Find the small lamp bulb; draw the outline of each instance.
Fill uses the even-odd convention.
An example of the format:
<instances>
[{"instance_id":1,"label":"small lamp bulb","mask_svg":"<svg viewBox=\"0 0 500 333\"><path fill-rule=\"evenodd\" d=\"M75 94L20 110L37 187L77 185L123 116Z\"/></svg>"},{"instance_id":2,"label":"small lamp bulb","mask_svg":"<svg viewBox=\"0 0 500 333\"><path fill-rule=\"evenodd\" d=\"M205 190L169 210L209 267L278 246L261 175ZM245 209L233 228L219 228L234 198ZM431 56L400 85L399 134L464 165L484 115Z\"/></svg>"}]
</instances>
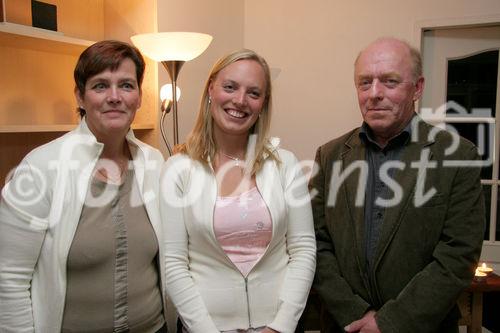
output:
<instances>
[{"instance_id":1,"label":"small lamp bulb","mask_svg":"<svg viewBox=\"0 0 500 333\"><path fill-rule=\"evenodd\" d=\"M168 100L172 101L172 84L169 83L162 86L160 90L160 97L161 101ZM179 87L177 85L176 90L176 98L178 102L179 100L181 95L181 91Z\"/></svg>"}]
</instances>

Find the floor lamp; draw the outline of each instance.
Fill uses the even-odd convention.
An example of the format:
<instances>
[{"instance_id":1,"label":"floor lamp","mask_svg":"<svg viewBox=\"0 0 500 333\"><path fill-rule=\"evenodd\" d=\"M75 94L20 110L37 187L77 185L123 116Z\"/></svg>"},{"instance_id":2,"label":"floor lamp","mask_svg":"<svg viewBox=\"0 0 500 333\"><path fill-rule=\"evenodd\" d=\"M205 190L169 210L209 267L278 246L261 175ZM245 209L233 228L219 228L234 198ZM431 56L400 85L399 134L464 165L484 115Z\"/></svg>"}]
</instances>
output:
<instances>
[{"instance_id":1,"label":"floor lamp","mask_svg":"<svg viewBox=\"0 0 500 333\"><path fill-rule=\"evenodd\" d=\"M139 34L131 37L133 44L146 56L158 62L161 62L166 69L172 82L172 101L173 123L173 133L174 147L179 143L178 130L177 97L177 80L180 70L185 62L189 61L197 57L203 53L212 41L212 36L207 34L191 32L160 32L156 33ZM163 122L166 111L162 111L162 116L160 122L160 127L162 135L170 155L173 153L163 127Z\"/></svg>"},{"instance_id":2,"label":"floor lamp","mask_svg":"<svg viewBox=\"0 0 500 333\"><path fill-rule=\"evenodd\" d=\"M169 83L162 86L160 90L160 97L161 103L160 108L161 112L160 125L161 134L163 139L164 139L165 143L170 155L172 155L172 149L167 139L166 133L164 127L164 120L167 114L171 111L173 102L172 89L172 84ZM176 101L178 102L181 96L181 91L179 87L180 86L176 86Z\"/></svg>"}]
</instances>

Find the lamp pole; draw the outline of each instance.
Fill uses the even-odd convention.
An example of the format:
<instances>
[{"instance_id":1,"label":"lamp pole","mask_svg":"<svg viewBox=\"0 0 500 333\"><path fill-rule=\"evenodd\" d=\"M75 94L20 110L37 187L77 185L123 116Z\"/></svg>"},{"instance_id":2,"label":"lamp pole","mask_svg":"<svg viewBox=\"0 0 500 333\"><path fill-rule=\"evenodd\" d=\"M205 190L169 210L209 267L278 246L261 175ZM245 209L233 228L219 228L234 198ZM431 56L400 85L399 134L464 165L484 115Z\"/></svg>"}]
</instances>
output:
<instances>
[{"instance_id":1,"label":"lamp pole","mask_svg":"<svg viewBox=\"0 0 500 333\"><path fill-rule=\"evenodd\" d=\"M176 93L177 85L177 78L179 74L180 70L185 62L180 60L170 60L168 61L163 61L161 62L166 69L171 79L172 83L172 100L173 106L172 104L173 114L173 132L174 148L179 143L178 126L177 100L177 91Z\"/></svg>"}]
</instances>

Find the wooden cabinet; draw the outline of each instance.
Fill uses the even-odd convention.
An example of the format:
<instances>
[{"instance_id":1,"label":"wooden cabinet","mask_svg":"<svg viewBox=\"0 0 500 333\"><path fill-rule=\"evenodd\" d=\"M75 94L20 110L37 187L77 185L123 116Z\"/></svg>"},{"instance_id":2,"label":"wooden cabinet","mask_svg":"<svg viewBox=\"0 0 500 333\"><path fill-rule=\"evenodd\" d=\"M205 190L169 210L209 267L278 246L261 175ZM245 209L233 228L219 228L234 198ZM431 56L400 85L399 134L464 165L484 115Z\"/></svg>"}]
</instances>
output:
<instances>
[{"instance_id":1,"label":"wooden cabinet","mask_svg":"<svg viewBox=\"0 0 500 333\"><path fill-rule=\"evenodd\" d=\"M149 1L92 0L86 1L51 1L62 8L62 12L58 11L58 22L67 22L61 25L73 35L65 34L65 31L57 32L9 22L0 22L0 188L4 184L6 176L21 160L32 149L57 137L74 128L79 122L74 94L73 70L81 52L95 41L79 38L87 35L96 39L117 39L130 42L129 36L138 33L157 31L152 18L156 16L156 7L152 6L147 10L142 6ZM137 136L142 140L154 146L158 146L157 121L158 123L157 64L147 59L147 66L143 86L143 102L133 125ZM59 17L65 13L73 15L80 11L87 18L76 20L72 24L65 18ZM141 9L141 16L134 12Z\"/></svg>"}]
</instances>

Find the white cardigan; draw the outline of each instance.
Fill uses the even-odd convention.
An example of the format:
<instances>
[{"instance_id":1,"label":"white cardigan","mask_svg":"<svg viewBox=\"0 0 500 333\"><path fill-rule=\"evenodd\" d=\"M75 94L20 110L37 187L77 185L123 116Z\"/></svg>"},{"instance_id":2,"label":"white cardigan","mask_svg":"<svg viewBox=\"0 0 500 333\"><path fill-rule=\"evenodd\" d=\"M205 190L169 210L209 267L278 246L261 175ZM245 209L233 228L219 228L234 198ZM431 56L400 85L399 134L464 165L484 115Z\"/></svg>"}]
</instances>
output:
<instances>
[{"instance_id":1,"label":"white cardigan","mask_svg":"<svg viewBox=\"0 0 500 333\"><path fill-rule=\"evenodd\" d=\"M23 160L16 170L13 179L4 187L0 204L0 332L22 332L53 333L61 330L66 290L66 263L68 254L80 217L92 171L103 149L103 144L97 142L83 119L76 129L55 140L32 151ZM135 174L145 207L158 240L160 256L163 255L162 231L158 205L158 179L163 162L163 158L159 151L141 142L134 137L133 132L129 131L126 138L132 153ZM164 269L163 260L160 260L160 273ZM164 290L164 281L160 284Z\"/></svg>"},{"instance_id":2,"label":"white cardigan","mask_svg":"<svg viewBox=\"0 0 500 333\"><path fill-rule=\"evenodd\" d=\"M165 170L162 175L160 211L165 227L165 259L167 292L189 332L208 333L234 329L267 326L280 332L293 332L304 309L315 271L315 256L316 248L309 194L306 181L294 155L286 150L275 149L281 161L280 166L268 156L256 177L256 184L270 212L273 224L271 241L265 253L245 279L240 272L224 252L216 239L213 227L213 216L217 193L217 184L212 168L193 161L183 154L176 155L167 160Z\"/></svg>"}]
</instances>

